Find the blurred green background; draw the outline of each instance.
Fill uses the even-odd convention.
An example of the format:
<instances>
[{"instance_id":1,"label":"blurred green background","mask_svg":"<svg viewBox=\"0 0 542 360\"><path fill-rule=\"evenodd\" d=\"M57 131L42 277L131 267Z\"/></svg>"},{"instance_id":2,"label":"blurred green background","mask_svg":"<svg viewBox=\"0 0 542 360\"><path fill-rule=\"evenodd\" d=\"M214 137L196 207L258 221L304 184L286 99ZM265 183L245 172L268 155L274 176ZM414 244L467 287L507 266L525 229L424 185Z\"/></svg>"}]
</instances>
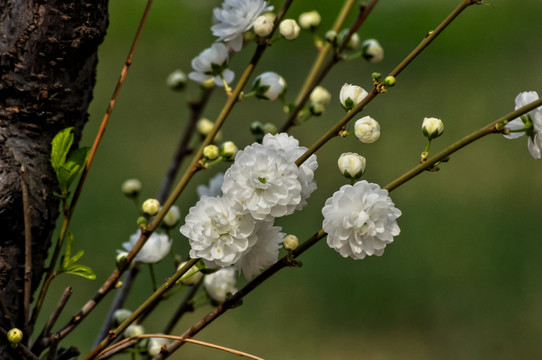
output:
<instances>
[{"instance_id":1,"label":"blurred green background","mask_svg":"<svg viewBox=\"0 0 542 360\"><path fill-rule=\"evenodd\" d=\"M322 242L302 256L303 268L284 270L246 298L243 306L226 314L196 338L241 350L269 359L481 359L542 358L542 244L540 232L542 163L529 157L525 138L509 141L500 136L490 136L457 153L438 173L425 173L390 194L403 215L399 220L402 232L381 256L358 261L343 258ZM470 7L398 77L396 86L369 105L364 112L380 121L382 136L375 144L362 144L354 137L333 140L317 153L320 166L315 176L319 188L304 211L279 220L285 231L306 238L321 228L321 209L326 198L347 181L338 172L335 159L344 151L360 152L368 161L366 180L384 185L416 165L425 144L420 128L423 117L439 117L445 122L445 133L432 144L434 152L514 109L514 98L520 91L542 90L541 1L491 1L488 5ZM191 59L215 40L210 32L211 10L221 2L168 0L155 2L148 23L73 220L76 248L86 250L82 262L94 268L99 279L94 282L68 276L57 279L46 304L51 308L68 281L75 292L60 323L64 323L94 293L114 268L115 251L136 229L137 208L119 192L124 179L138 177L144 184L143 197L154 197L188 117L186 102L198 92L193 82L184 93L174 93L165 86L165 77L177 67L189 73ZM338 103L338 91L345 81L371 88L371 72L389 73L460 1L382 1L359 32L361 39L377 38L385 48L385 60L375 65L359 59L338 65L323 83L334 96L325 114L290 132L308 147L345 113ZM98 83L81 145L91 145L117 79L145 4L143 0L111 1L109 31L99 54ZM292 102L316 54L310 34L304 33L295 41L279 41L269 48L255 73L272 70L280 73L288 82L287 99ZM281 125L285 118L279 103L249 99L236 106L223 130L225 139L234 140L241 148L253 141L247 125L256 120ZM295 19L301 12L316 9L323 15L321 34L330 27L343 1L295 0L287 16ZM95 333L110 303L110 296L66 342L88 352ZM234 355L187 344L172 359L235 359ZM197 175L177 203L185 215L196 200L195 186L227 167L223 164ZM145 325L148 332L159 332L182 297L177 296L162 305ZM139 277L128 307L133 309L152 292L147 271ZM232 59L231 66L239 76L255 48L252 43ZM217 90L204 116L214 119L225 102L225 95ZM212 308L205 307L186 317L176 330L178 335ZM186 240L174 230L174 249L185 257L188 251ZM171 265L165 260L156 267L160 279L170 275ZM277 10L281 2L272 0Z\"/></svg>"}]
</instances>

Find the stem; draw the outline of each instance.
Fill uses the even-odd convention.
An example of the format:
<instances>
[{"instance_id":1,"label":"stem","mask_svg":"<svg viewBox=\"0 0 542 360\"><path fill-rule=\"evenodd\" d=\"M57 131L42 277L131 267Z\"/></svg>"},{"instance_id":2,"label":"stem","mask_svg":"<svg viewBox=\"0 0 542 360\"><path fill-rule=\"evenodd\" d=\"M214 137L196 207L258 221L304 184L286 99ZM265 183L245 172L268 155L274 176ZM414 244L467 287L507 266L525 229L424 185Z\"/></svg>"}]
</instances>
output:
<instances>
[{"instance_id":1,"label":"stem","mask_svg":"<svg viewBox=\"0 0 542 360\"><path fill-rule=\"evenodd\" d=\"M67 287L64 291L62 295L50 316L41 333L38 339L40 339L45 336L49 336L51 329L60 315L72 294L72 287ZM38 340L36 343L40 342Z\"/></svg>"},{"instance_id":2,"label":"stem","mask_svg":"<svg viewBox=\"0 0 542 360\"><path fill-rule=\"evenodd\" d=\"M32 273L32 238L31 227L30 210L28 188L25 179L25 166L22 164L20 170L21 176L22 199L23 203L24 229L25 233L25 260L24 283L24 302L23 306L24 312L24 334L32 334L32 326L30 322L30 304L32 289L31 291ZM26 339L27 344L29 339Z\"/></svg>"},{"instance_id":3,"label":"stem","mask_svg":"<svg viewBox=\"0 0 542 360\"><path fill-rule=\"evenodd\" d=\"M463 0L452 12L434 31L430 31L417 47L391 72L389 76L397 77L401 71L405 69L441 32L464 10L469 6L474 4L478 4L477 0ZM370 102L379 94L383 91L375 85L372 91L357 105L338 122L333 127L299 158L296 162L298 166L301 164L327 142L332 138L336 136L341 129Z\"/></svg>"},{"instance_id":4,"label":"stem","mask_svg":"<svg viewBox=\"0 0 542 360\"><path fill-rule=\"evenodd\" d=\"M45 282L40 291L40 294L32 315L31 324L33 325L36 321L51 280L55 277L52 276L60 250L66 235L72 217L83 186L93 161L96 152L107 126L110 117L130 66L136 49L149 13L153 0L148 0L140 22L123 68L100 127L88 156L87 162L84 168L73 196L71 202L69 209L66 211L56 248L53 253Z\"/></svg>"},{"instance_id":5,"label":"stem","mask_svg":"<svg viewBox=\"0 0 542 360\"><path fill-rule=\"evenodd\" d=\"M170 334L173 330L175 326L184 314L189 311L193 311L193 304L192 300L195 295L200 287L202 283L203 277L197 284L193 285L189 293L185 297L180 305L169 321L165 328L163 332L166 334Z\"/></svg>"}]
</instances>

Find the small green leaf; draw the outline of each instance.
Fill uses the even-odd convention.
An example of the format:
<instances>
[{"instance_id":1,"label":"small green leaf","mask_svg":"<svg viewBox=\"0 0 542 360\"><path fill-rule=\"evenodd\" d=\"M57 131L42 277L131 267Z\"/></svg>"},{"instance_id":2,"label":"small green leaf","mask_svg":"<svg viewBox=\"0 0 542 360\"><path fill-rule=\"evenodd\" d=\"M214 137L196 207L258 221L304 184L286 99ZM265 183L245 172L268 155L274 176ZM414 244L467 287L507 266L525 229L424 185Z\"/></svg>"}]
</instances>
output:
<instances>
[{"instance_id":1,"label":"small green leaf","mask_svg":"<svg viewBox=\"0 0 542 360\"><path fill-rule=\"evenodd\" d=\"M73 233L69 232L67 233L66 242L66 249L62 259L61 271L63 271L71 265L70 260L72 247L74 239Z\"/></svg>"},{"instance_id":2,"label":"small green leaf","mask_svg":"<svg viewBox=\"0 0 542 360\"><path fill-rule=\"evenodd\" d=\"M62 270L62 272L70 274L72 274L83 277L90 280L95 280L96 276L94 272L90 267L83 265L77 264L73 264L67 268Z\"/></svg>"},{"instance_id":3,"label":"small green leaf","mask_svg":"<svg viewBox=\"0 0 542 360\"><path fill-rule=\"evenodd\" d=\"M60 167L65 163L67 155L72 144L74 139L74 137L72 133L73 127L69 127L60 131L60 132L56 134L52 141L51 159L50 159L54 170L57 172Z\"/></svg>"},{"instance_id":4,"label":"small green leaf","mask_svg":"<svg viewBox=\"0 0 542 360\"><path fill-rule=\"evenodd\" d=\"M76 178L84 167L88 158L89 148L85 147L74 150L70 155L66 162L61 166L57 172L57 176L59 183L60 189L68 189L72 183Z\"/></svg>"}]
</instances>

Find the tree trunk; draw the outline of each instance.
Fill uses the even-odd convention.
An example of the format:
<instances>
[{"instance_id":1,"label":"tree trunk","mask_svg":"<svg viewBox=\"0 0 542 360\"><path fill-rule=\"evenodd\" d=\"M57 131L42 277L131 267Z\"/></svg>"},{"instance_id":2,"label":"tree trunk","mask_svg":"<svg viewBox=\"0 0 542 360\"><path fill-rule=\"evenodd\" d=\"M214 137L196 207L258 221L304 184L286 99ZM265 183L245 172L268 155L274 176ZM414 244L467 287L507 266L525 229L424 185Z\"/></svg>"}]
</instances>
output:
<instances>
[{"instance_id":1,"label":"tree trunk","mask_svg":"<svg viewBox=\"0 0 542 360\"><path fill-rule=\"evenodd\" d=\"M52 0L0 0L0 294L16 327L22 330L26 328L23 308L25 264L25 226L23 210L21 166L25 167L24 181L28 190L28 212L32 238L32 272L31 281L32 293L36 290L41 280L54 226L59 213L59 200L52 194L57 188L56 178L49 161L52 137L61 129L73 126L76 140L80 138L82 128L88 117L87 109L92 97L97 60L97 47L103 40L108 22L107 0ZM0 342L0 359L20 359L21 355L11 348L4 337ZM7 331L12 325L4 316L0 316L0 326Z\"/></svg>"}]
</instances>

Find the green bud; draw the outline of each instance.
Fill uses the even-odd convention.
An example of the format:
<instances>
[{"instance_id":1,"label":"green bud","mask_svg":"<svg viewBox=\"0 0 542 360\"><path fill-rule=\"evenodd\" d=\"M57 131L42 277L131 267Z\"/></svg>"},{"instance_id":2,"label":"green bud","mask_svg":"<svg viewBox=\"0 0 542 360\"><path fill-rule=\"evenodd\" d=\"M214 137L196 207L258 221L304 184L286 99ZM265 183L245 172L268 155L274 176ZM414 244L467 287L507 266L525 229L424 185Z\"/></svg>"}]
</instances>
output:
<instances>
[{"instance_id":1,"label":"green bud","mask_svg":"<svg viewBox=\"0 0 542 360\"><path fill-rule=\"evenodd\" d=\"M271 123L265 123L263 127L264 133L269 133L273 135L277 133L277 129L275 125Z\"/></svg>"},{"instance_id":2,"label":"green bud","mask_svg":"<svg viewBox=\"0 0 542 360\"><path fill-rule=\"evenodd\" d=\"M250 130L252 134L263 134L264 132L264 126L261 122L257 121L255 121L250 124Z\"/></svg>"},{"instance_id":3,"label":"green bud","mask_svg":"<svg viewBox=\"0 0 542 360\"><path fill-rule=\"evenodd\" d=\"M211 160L212 160L216 159L219 155L220 152L218 147L215 145L207 145L203 150L203 156L208 159Z\"/></svg>"},{"instance_id":4,"label":"green bud","mask_svg":"<svg viewBox=\"0 0 542 360\"><path fill-rule=\"evenodd\" d=\"M13 348L17 347L19 342L21 342L23 338L23 333L20 329L16 328L11 328L7 333L7 338Z\"/></svg>"},{"instance_id":5,"label":"green bud","mask_svg":"<svg viewBox=\"0 0 542 360\"><path fill-rule=\"evenodd\" d=\"M395 77L393 76L387 76L384 81L384 84L388 87L393 87L395 85L396 81Z\"/></svg>"}]
</instances>

